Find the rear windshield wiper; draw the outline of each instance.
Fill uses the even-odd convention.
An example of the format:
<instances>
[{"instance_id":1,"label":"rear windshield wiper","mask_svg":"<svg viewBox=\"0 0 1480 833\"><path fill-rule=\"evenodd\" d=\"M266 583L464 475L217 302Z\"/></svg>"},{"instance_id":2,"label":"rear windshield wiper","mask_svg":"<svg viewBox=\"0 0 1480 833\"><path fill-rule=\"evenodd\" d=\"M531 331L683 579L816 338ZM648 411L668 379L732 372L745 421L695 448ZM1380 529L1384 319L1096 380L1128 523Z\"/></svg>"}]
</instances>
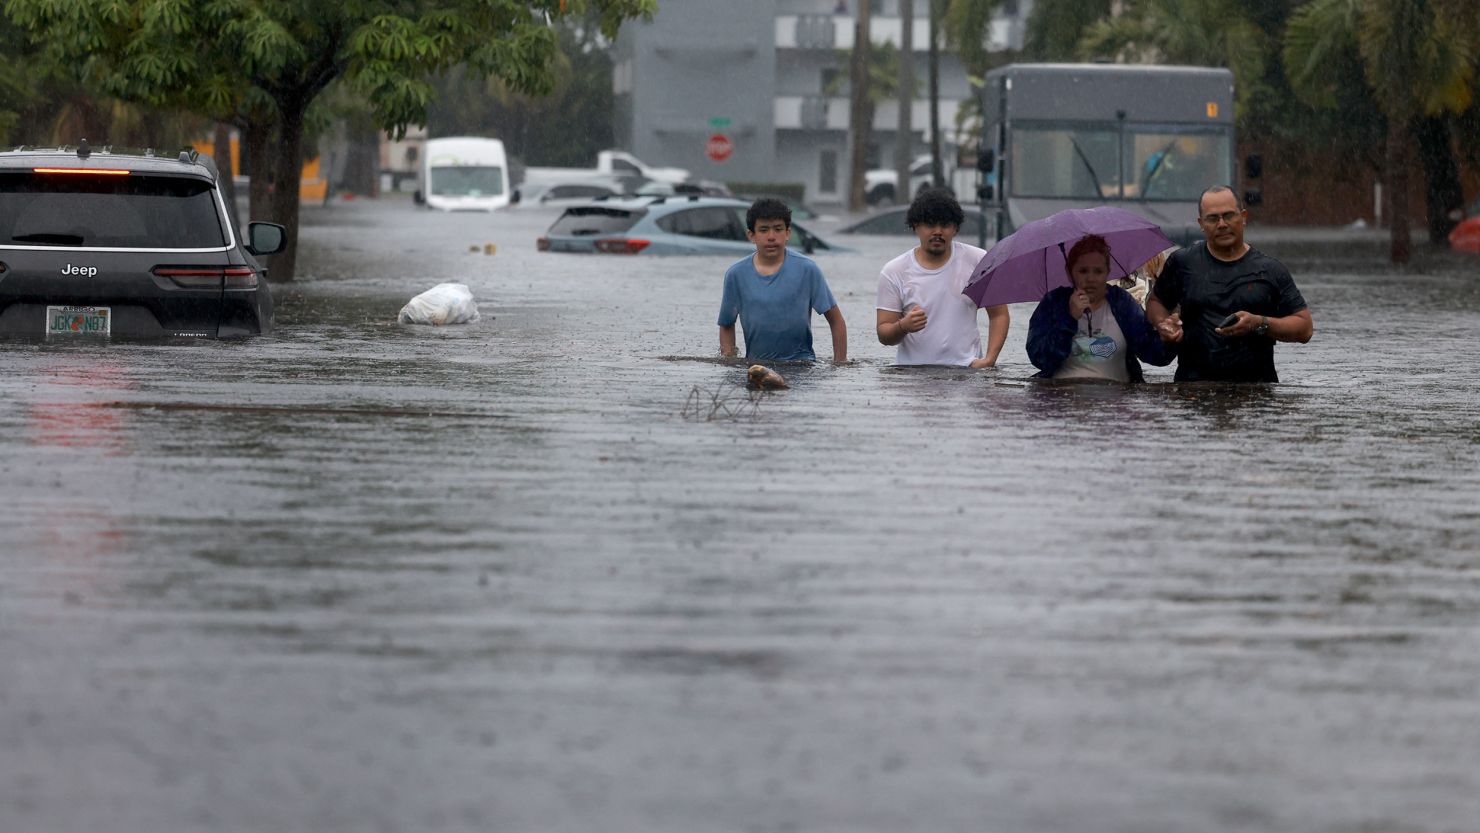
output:
<instances>
[{"instance_id":1,"label":"rear windshield wiper","mask_svg":"<svg viewBox=\"0 0 1480 833\"><path fill-rule=\"evenodd\" d=\"M80 245L85 241L82 235L58 233L37 233L16 236L12 238L12 242L19 243L35 243L57 245Z\"/></svg>"}]
</instances>

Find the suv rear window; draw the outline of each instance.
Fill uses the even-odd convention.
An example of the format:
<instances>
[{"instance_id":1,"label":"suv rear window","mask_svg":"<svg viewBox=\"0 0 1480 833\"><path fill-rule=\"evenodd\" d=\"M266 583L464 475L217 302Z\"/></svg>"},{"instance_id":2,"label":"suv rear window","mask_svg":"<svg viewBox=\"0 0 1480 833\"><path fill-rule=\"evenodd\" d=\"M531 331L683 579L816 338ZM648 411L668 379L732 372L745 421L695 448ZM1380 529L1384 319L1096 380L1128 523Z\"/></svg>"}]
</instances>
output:
<instances>
[{"instance_id":1,"label":"suv rear window","mask_svg":"<svg viewBox=\"0 0 1480 833\"><path fill-rule=\"evenodd\" d=\"M548 230L547 234L554 236L594 236L620 233L630 229L645 212L597 206L580 206L567 209Z\"/></svg>"},{"instance_id":2,"label":"suv rear window","mask_svg":"<svg viewBox=\"0 0 1480 833\"><path fill-rule=\"evenodd\" d=\"M0 245L161 249L220 248L227 244L211 183L196 178L138 175L120 176L20 173L0 173Z\"/></svg>"},{"instance_id":3,"label":"suv rear window","mask_svg":"<svg viewBox=\"0 0 1480 833\"><path fill-rule=\"evenodd\" d=\"M726 207L700 207L676 212L658 219L657 226L670 233L722 240L745 241L744 211L737 212Z\"/></svg>"}]
</instances>

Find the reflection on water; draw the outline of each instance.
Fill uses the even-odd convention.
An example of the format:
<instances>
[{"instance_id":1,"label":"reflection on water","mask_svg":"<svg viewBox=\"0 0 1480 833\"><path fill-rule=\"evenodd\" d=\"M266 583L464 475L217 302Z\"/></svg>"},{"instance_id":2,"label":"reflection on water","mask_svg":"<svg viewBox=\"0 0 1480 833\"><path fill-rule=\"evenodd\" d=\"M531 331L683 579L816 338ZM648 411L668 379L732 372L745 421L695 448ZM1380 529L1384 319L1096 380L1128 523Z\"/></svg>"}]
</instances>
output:
<instances>
[{"instance_id":1,"label":"reflection on water","mask_svg":"<svg viewBox=\"0 0 1480 833\"><path fill-rule=\"evenodd\" d=\"M1345 249L1260 247L1288 258L1317 321L1313 343L1277 348L1281 386L1174 385L1171 368L1148 368L1145 386L1065 385L1035 381L1023 347L1031 305L1019 305L997 369L897 368L871 328L878 267L903 248L899 240L858 241L859 253L818 258L850 327L850 364L781 367L792 388L764 395L746 419L686 419L691 391L741 390L748 362L717 359L716 314L725 259L563 257L537 254L532 241L552 218L536 212L448 216L362 203L310 214L299 268L314 278L278 290L279 330L249 343L0 348L0 484L18 526L0 576L0 659L9 670L0 699L2 742L0 807L25 794L20 829L671 830L1466 830L1480 811L1476 552L1480 552L1480 369L1433 356L1466 356L1480 313L1468 260L1401 275L1355 263ZM444 279L469 284L486 317L467 328L411 328L393 323L405 299ZM467 253L492 238L497 256Z\"/></svg>"}]
</instances>

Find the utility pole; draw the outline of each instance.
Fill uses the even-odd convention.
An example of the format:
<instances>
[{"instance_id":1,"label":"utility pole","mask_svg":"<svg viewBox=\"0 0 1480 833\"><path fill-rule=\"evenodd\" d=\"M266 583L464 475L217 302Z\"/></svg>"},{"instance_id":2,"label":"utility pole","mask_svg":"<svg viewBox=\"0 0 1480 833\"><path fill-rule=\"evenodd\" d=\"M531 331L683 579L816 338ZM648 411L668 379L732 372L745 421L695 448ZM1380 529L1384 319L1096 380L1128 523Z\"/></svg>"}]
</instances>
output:
<instances>
[{"instance_id":1,"label":"utility pole","mask_svg":"<svg viewBox=\"0 0 1480 833\"><path fill-rule=\"evenodd\" d=\"M928 54L932 175L932 185L940 188L944 183L940 141L939 84L939 58L940 0L926 0L929 4L929 49Z\"/></svg>"},{"instance_id":2,"label":"utility pole","mask_svg":"<svg viewBox=\"0 0 1480 833\"><path fill-rule=\"evenodd\" d=\"M850 145L850 182L848 206L850 212L861 212L866 208L865 175L867 167L868 142L872 127L873 111L869 94L870 30L871 0L856 0L857 14L851 66Z\"/></svg>"},{"instance_id":3,"label":"utility pole","mask_svg":"<svg viewBox=\"0 0 1480 833\"><path fill-rule=\"evenodd\" d=\"M896 203L909 203L913 196L910 169L913 158L912 115L912 103L914 91L913 30L913 0L899 0L899 12L901 23L900 69L898 103L899 108L895 162L896 174Z\"/></svg>"}]
</instances>

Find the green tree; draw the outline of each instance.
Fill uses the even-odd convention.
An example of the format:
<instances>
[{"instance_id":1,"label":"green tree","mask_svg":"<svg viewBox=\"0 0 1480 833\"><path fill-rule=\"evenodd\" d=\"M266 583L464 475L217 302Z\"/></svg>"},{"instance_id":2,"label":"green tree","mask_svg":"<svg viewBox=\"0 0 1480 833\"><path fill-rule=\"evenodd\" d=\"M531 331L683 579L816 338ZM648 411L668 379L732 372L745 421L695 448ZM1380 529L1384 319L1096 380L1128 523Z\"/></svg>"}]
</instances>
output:
<instances>
[{"instance_id":1,"label":"green tree","mask_svg":"<svg viewBox=\"0 0 1480 833\"><path fill-rule=\"evenodd\" d=\"M123 98L151 103L174 102L210 116L247 112L257 128L267 119L276 127L272 169L277 186L271 204L271 218L287 226L289 247L274 260L274 277L289 280L294 274L299 209L296 185L304 158L303 141L309 106L334 82L341 80L368 102L377 125L401 136L408 125L424 123L433 92L431 77L461 63L479 76L497 76L519 91L544 92L551 87L550 65L558 43L551 22L567 15L596 11L602 30L611 37L624 19L653 14L657 0L360 0L338 3L304 0L5 0L6 15L28 32L32 43L45 44L61 58L81 63L104 90Z\"/></svg>"},{"instance_id":2,"label":"green tree","mask_svg":"<svg viewBox=\"0 0 1480 833\"><path fill-rule=\"evenodd\" d=\"M1024 53L1031 59L1041 61L1055 61L1076 60L1079 54L1079 45L1087 28L1094 23L1109 16L1111 9L1111 0L1037 0L1029 16L1026 27Z\"/></svg>"},{"instance_id":3,"label":"green tree","mask_svg":"<svg viewBox=\"0 0 1480 833\"><path fill-rule=\"evenodd\" d=\"M1003 4L1003 0L947 0L942 18L944 39L948 47L954 50L970 75L981 76L991 67L994 61L993 54L988 51L991 23L994 15Z\"/></svg>"},{"instance_id":4,"label":"green tree","mask_svg":"<svg viewBox=\"0 0 1480 833\"><path fill-rule=\"evenodd\" d=\"M1078 56L1082 59L1109 57L1124 63L1165 63L1230 68L1239 82L1236 86L1237 106L1241 112L1261 87L1252 81L1263 78L1268 57L1267 36L1246 16L1245 5L1241 0L1134 0L1124 14L1103 18L1087 27L1077 47Z\"/></svg>"},{"instance_id":5,"label":"green tree","mask_svg":"<svg viewBox=\"0 0 1480 833\"><path fill-rule=\"evenodd\" d=\"M1313 105L1327 107L1344 94L1342 83L1350 84L1349 76L1332 75L1329 68L1337 62L1358 57L1366 87L1387 121L1383 164L1391 230L1390 257L1395 264L1408 261L1411 246L1408 205L1409 148L1420 139L1423 118L1466 112L1473 104L1477 54L1480 50L1480 26L1467 0L1313 0L1297 10L1290 20L1284 44L1284 60L1293 88Z\"/></svg>"},{"instance_id":6,"label":"green tree","mask_svg":"<svg viewBox=\"0 0 1480 833\"><path fill-rule=\"evenodd\" d=\"M892 42L874 42L869 51L869 80L868 91L870 101L876 105L897 99L900 87L900 52ZM822 91L829 96L839 96L847 92L850 82L847 76L840 72L830 78ZM846 70L852 63L852 49L835 50L838 70ZM914 91L917 96L921 85L920 79L916 77Z\"/></svg>"},{"instance_id":7,"label":"green tree","mask_svg":"<svg viewBox=\"0 0 1480 833\"><path fill-rule=\"evenodd\" d=\"M552 85L548 95L520 93L499 77L478 78L460 65L433 82L437 92L428 111L428 128L432 136L479 135L502 139L512 155L528 165L581 167L591 165L598 151L612 147L615 133L612 82L613 65L609 40L602 35L596 15L590 11L585 16L567 18L556 25L560 46L550 65Z\"/></svg>"}]
</instances>

